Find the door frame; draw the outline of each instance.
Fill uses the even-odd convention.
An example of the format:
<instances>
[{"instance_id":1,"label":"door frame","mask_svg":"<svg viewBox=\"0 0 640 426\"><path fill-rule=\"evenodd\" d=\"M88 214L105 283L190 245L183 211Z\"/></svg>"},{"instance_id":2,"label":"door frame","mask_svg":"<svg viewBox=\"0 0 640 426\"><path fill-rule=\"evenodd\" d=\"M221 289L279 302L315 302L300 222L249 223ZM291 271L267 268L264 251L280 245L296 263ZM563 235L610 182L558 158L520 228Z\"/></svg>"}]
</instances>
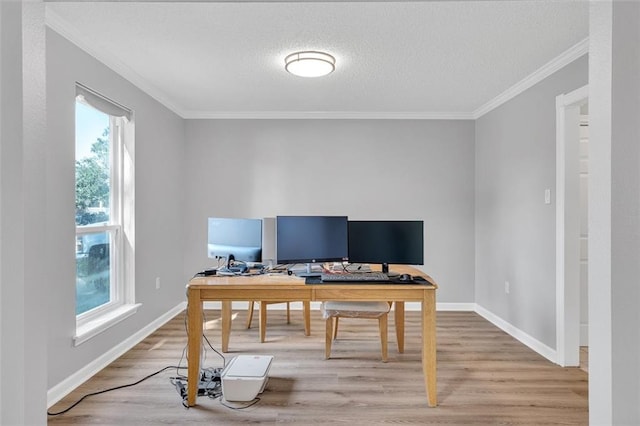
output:
<instances>
[{"instance_id":1,"label":"door frame","mask_svg":"<svg viewBox=\"0 0 640 426\"><path fill-rule=\"evenodd\" d=\"M564 366L579 366L580 324L580 224L578 218L580 213L579 150L580 107L588 102L588 85L556 97L556 348L557 364Z\"/></svg>"}]
</instances>

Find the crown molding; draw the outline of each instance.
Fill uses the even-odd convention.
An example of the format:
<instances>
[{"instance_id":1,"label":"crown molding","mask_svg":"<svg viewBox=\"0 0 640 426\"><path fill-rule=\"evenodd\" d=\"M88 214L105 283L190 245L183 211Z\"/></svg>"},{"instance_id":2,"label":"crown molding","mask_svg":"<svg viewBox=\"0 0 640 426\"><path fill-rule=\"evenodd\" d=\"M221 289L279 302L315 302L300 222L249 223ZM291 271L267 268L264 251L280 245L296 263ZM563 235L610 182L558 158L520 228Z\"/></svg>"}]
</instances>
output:
<instances>
[{"instance_id":1,"label":"crown molding","mask_svg":"<svg viewBox=\"0 0 640 426\"><path fill-rule=\"evenodd\" d=\"M267 111L233 112L189 111L182 117L186 119L364 119L376 119L381 120L386 119L409 120L473 120L472 113L442 112L397 112L389 111L377 112L355 111Z\"/></svg>"},{"instance_id":2,"label":"crown molding","mask_svg":"<svg viewBox=\"0 0 640 426\"><path fill-rule=\"evenodd\" d=\"M584 55L588 53L589 43L589 39L586 38L581 41L541 67L499 95L472 112L473 119L477 119L496 108L517 96L562 68Z\"/></svg>"},{"instance_id":3,"label":"crown molding","mask_svg":"<svg viewBox=\"0 0 640 426\"><path fill-rule=\"evenodd\" d=\"M71 25L50 9L46 7L45 18L45 23L51 29L103 64L134 85L139 89L178 115L184 118L184 114L180 108L169 100L163 91L151 84L130 67L115 57L99 50L86 41L76 28Z\"/></svg>"},{"instance_id":4,"label":"crown molding","mask_svg":"<svg viewBox=\"0 0 640 426\"><path fill-rule=\"evenodd\" d=\"M115 57L104 52L84 40L83 36L71 25L54 12L47 8L45 18L46 25L74 44L79 48L114 71L160 103L184 119L406 119L424 120L429 119L452 120L469 120L473 119L472 113L463 112L375 112L353 111L235 111L224 112L209 111L188 111L169 101L164 92L151 84L127 65Z\"/></svg>"},{"instance_id":5,"label":"crown molding","mask_svg":"<svg viewBox=\"0 0 640 426\"><path fill-rule=\"evenodd\" d=\"M570 63L588 53L588 38L584 39L525 78L474 111L466 112L448 112L428 111L410 112L382 111L378 112L358 111L189 111L170 101L164 92L151 84L127 65L115 57L100 50L85 41L80 33L72 26L54 12L46 8L45 21L47 26L105 65L182 118L187 119L381 119L416 120L475 120L515 97Z\"/></svg>"}]
</instances>

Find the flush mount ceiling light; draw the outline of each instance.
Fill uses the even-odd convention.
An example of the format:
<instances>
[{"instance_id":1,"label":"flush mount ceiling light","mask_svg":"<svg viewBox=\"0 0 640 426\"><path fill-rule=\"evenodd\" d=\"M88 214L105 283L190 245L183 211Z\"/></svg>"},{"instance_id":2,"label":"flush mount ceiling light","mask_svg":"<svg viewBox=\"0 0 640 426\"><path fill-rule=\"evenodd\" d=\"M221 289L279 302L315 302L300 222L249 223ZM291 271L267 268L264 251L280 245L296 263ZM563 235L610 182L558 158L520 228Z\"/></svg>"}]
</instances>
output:
<instances>
[{"instance_id":1,"label":"flush mount ceiling light","mask_svg":"<svg viewBox=\"0 0 640 426\"><path fill-rule=\"evenodd\" d=\"M329 54L317 51L303 51L290 54L285 59L285 69L292 74L303 77L318 77L326 75L334 71L335 69L335 58Z\"/></svg>"}]
</instances>

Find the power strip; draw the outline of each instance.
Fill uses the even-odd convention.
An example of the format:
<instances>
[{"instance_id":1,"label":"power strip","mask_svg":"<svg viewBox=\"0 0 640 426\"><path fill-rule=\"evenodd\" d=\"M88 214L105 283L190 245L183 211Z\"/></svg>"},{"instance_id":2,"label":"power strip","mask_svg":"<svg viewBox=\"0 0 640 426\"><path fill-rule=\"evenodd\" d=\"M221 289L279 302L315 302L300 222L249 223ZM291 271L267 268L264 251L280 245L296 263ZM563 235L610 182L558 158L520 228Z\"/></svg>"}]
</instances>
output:
<instances>
[{"instance_id":1,"label":"power strip","mask_svg":"<svg viewBox=\"0 0 640 426\"><path fill-rule=\"evenodd\" d=\"M198 395L204 395L209 394L213 392L221 392L221 375L222 371L221 367L216 369L204 370L201 371L200 379L198 387Z\"/></svg>"},{"instance_id":2,"label":"power strip","mask_svg":"<svg viewBox=\"0 0 640 426\"><path fill-rule=\"evenodd\" d=\"M217 393L222 394L221 389L221 378L222 368L213 369L201 370L200 379L198 383L198 388L197 395L202 396L206 395L213 396ZM174 385L178 393L183 400L186 400L187 396L187 382L180 379L176 379L172 382Z\"/></svg>"},{"instance_id":3,"label":"power strip","mask_svg":"<svg viewBox=\"0 0 640 426\"><path fill-rule=\"evenodd\" d=\"M205 369L201 370L200 375L200 381L203 382L220 381L223 368L212 368L208 369Z\"/></svg>"}]
</instances>

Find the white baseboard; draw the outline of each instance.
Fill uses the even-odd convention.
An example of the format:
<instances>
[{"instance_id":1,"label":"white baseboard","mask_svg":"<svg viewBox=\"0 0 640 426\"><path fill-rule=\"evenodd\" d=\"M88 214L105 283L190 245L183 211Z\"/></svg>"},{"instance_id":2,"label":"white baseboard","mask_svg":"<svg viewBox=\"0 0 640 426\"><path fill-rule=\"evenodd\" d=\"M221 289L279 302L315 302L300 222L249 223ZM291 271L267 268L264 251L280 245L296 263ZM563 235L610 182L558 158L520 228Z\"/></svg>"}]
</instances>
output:
<instances>
[{"instance_id":1,"label":"white baseboard","mask_svg":"<svg viewBox=\"0 0 640 426\"><path fill-rule=\"evenodd\" d=\"M439 311L471 311L471 312L475 311L476 305L475 303L436 303L436 310ZM417 310L419 310L419 304Z\"/></svg>"},{"instance_id":2,"label":"white baseboard","mask_svg":"<svg viewBox=\"0 0 640 426\"><path fill-rule=\"evenodd\" d=\"M557 364L557 351L551 348L514 326L481 306L476 304L475 312L477 313L493 324L521 342L539 354L551 361Z\"/></svg>"},{"instance_id":3,"label":"white baseboard","mask_svg":"<svg viewBox=\"0 0 640 426\"><path fill-rule=\"evenodd\" d=\"M187 306L186 302L182 302L128 338L69 377L48 390L47 395L47 408L49 408L91 377L121 356L178 314L184 310Z\"/></svg>"}]
</instances>

